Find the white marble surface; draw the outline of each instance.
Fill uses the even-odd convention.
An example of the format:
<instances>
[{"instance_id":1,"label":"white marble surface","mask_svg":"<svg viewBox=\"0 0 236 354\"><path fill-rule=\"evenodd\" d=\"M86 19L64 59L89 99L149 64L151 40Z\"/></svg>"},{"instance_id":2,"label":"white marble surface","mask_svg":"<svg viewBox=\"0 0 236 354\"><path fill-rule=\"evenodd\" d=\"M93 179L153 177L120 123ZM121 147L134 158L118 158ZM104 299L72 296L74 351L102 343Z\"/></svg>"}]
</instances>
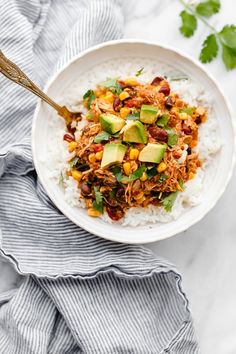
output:
<instances>
[{"instance_id":1,"label":"white marble surface","mask_svg":"<svg viewBox=\"0 0 236 354\"><path fill-rule=\"evenodd\" d=\"M189 298L202 354L236 354L236 278L234 274L236 267L236 220L235 215L236 187L236 174L234 174L229 187L215 208L200 222L187 231L175 237L149 246L156 254L166 257L177 265L183 275L183 286ZM207 33L207 29L200 24L194 37L190 39L183 38L178 32L179 20L178 14L182 8L178 0L124 0L124 8L126 16L125 37L140 38L148 39L173 45L180 49L197 58L200 50L200 45L203 38ZM233 107L234 113L236 112L236 92L235 88L236 72L226 72L222 62L218 59L207 67L221 84ZM236 0L224 0L221 12L210 21L219 29L226 23L236 23ZM0 259L0 291L5 291L18 284L20 280L11 266Z\"/></svg>"}]
</instances>

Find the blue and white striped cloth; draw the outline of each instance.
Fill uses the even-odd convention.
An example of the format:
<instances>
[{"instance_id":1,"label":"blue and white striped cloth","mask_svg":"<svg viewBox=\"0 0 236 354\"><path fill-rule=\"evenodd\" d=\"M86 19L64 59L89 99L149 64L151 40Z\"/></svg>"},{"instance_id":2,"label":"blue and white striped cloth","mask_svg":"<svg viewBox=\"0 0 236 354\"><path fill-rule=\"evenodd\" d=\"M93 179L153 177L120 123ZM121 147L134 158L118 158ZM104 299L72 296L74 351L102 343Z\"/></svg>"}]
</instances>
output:
<instances>
[{"instance_id":1,"label":"blue and white striped cloth","mask_svg":"<svg viewBox=\"0 0 236 354\"><path fill-rule=\"evenodd\" d=\"M32 117L36 102L36 97L0 76L0 221L1 233L0 240L1 252L12 261L18 271L26 276L20 288L0 295L0 354L72 354L77 353L100 354L132 353L136 354L163 353L197 353L198 349L187 300L180 286L181 278L172 265L165 261L158 259L149 251L141 247L122 245L100 239L75 226L56 209L43 190L34 171L29 142ZM120 0L0 0L0 46L4 53L15 62L34 80L43 86L53 70L61 66L75 54L91 45L122 36L123 18Z\"/></svg>"}]
</instances>

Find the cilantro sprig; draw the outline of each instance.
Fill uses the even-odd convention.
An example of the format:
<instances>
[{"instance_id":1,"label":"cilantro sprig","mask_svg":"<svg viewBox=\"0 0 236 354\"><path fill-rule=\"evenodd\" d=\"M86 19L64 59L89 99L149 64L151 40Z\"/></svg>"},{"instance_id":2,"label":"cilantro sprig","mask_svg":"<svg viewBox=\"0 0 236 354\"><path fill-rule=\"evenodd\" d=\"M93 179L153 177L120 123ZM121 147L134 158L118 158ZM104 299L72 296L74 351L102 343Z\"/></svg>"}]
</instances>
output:
<instances>
[{"instance_id":1,"label":"cilantro sprig","mask_svg":"<svg viewBox=\"0 0 236 354\"><path fill-rule=\"evenodd\" d=\"M94 187L94 191L95 199L93 202L93 208L97 210L101 213L105 212L104 211L103 200L103 196L101 192L99 191L97 187Z\"/></svg>"},{"instance_id":2,"label":"cilantro sprig","mask_svg":"<svg viewBox=\"0 0 236 354\"><path fill-rule=\"evenodd\" d=\"M202 21L211 31L208 35L203 42L199 58L202 63L208 63L215 59L220 52L224 64L227 70L231 70L236 68L236 25L225 25L219 32L206 20L220 11L221 5L220 0L204 0L200 1L197 5L192 4L188 4L183 0L179 0L183 5L185 9L179 14L181 18L180 32L187 38L193 36L197 28L198 20Z\"/></svg>"},{"instance_id":3,"label":"cilantro sprig","mask_svg":"<svg viewBox=\"0 0 236 354\"><path fill-rule=\"evenodd\" d=\"M118 94L119 95L122 91L121 85L118 83L117 79L108 78L106 81L100 83L99 85L106 88L110 89L114 94Z\"/></svg>"},{"instance_id":4,"label":"cilantro sprig","mask_svg":"<svg viewBox=\"0 0 236 354\"><path fill-rule=\"evenodd\" d=\"M116 178L118 182L128 182L126 183L132 182L140 178L145 170L146 170L146 167L143 165L140 167L135 171L128 177L123 175L122 174L121 168L119 166L115 166L112 170L112 171Z\"/></svg>"}]
</instances>

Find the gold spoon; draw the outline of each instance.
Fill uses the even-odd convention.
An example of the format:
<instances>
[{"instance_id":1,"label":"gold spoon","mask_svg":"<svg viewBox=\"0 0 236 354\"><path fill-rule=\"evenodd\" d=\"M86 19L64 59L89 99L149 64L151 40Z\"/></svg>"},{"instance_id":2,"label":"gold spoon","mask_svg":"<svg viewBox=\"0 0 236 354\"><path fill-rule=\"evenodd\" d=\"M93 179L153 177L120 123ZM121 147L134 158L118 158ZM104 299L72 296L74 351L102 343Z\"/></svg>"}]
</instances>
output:
<instances>
[{"instance_id":1,"label":"gold spoon","mask_svg":"<svg viewBox=\"0 0 236 354\"><path fill-rule=\"evenodd\" d=\"M12 62L5 56L0 49L0 72L9 79L14 82L22 86L33 93L39 97L54 108L60 116L64 118L68 126L71 122L76 118L80 117L80 113L74 112L69 111L66 106L61 106L54 101L49 97L38 87L25 75L17 65Z\"/></svg>"}]
</instances>

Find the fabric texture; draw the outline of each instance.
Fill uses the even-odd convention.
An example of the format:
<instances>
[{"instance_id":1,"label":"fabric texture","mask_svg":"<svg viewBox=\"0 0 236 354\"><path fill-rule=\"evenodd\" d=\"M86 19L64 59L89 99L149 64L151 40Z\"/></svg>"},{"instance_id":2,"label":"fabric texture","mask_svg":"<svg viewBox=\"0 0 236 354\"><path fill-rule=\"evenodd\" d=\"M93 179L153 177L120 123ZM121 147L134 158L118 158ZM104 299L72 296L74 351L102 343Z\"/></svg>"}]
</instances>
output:
<instances>
[{"instance_id":1,"label":"fabric texture","mask_svg":"<svg viewBox=\"0 0 236 354\"><path fill-rule=\"evenodd\" d=\"M172 265L165 261L157 258L145 248L114 243L100 239L74 225L56 209L45 193L37 178L33 167L30 144L30 133L32 116L37 100L33 95L0 76L1 97L0 114L0 242L1 252L12 261L18 272L26 275L20 288L0 295L0 354L129 353L197 353L198 349L187 299L181 288L181 277ZM0 45L3 52L16 63L34 80L43 87L53 71L59 68L74 55L92 45L105 41L122 37L123 24L122 2L118 0L0 0Z\"/></svg>"}]
</instances>

